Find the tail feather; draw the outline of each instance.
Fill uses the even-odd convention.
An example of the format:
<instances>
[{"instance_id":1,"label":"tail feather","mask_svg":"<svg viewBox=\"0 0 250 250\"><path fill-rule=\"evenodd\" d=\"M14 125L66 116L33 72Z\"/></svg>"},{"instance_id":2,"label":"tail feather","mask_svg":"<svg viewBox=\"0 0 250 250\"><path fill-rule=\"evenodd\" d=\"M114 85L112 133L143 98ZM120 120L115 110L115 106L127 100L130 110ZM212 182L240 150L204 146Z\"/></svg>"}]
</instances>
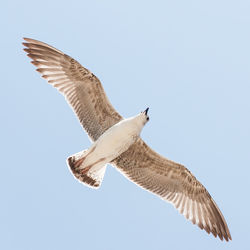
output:
<instances>
[{"instance_id":1,"label":"tail feather","mask_svg":"<svg viewBox=\"0 0 250 250\"><path fill-rule=\"evenodd\" d=\"M85 151L80 152L69 157L68 157L67 161L69 168L71 171L74 177L83 184L84 184L92 188L99 188L102 182L105 173L106 167L106 165L96 170L95 171L94 166L90 168L85 169L80 167L83 161L87 150L83 150Z\"/></svg>"}]
</instances>

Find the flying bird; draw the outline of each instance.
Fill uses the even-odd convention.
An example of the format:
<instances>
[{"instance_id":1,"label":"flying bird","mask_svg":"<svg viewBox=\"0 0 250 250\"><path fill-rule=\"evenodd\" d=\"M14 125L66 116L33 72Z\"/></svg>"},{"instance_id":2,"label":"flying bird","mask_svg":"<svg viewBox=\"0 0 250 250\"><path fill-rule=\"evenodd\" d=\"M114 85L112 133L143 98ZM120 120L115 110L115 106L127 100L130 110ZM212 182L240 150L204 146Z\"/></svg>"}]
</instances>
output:
<instances>
[{"instance_id":1,"label":"flying bird","mask_svg":"<svg viewBox=\"0 0 250 250\"><path fill-rule=\"evenodd\" d=\"M221 212L213 199L205 188L195 177L189 170L182 165L169 160L152 150L140 137L140 132L149 119L148 114L148 108L144 111L135 116L125 119L113 108L106 95L99 79L92 73L75 60L57 49L45 43L33 39L25 38L24 49L32 60L31 62L48 82L58 90L66 99L79 119L81 124L87 133L91 141L93 142L90 148L70 156L66 161L74 177L87 186L94 188L99 188L102 182L108 162L114 166L126 177L141 187L159 196L164 200L169 202L182 214L189 220L196 224L207 232L227 241L232 239L226 222Z\"/></svg>"}]
</instances>

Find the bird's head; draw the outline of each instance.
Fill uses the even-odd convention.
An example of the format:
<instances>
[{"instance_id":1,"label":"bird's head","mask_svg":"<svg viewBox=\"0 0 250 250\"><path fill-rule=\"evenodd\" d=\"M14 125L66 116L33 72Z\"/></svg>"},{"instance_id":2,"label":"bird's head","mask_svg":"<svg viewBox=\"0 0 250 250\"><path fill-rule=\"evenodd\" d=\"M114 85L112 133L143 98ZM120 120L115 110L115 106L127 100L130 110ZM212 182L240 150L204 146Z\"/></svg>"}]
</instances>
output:
<instances>
[{"instance_id":1,"label":"bird's head","mask_svg":"<svg viewBox=\"0 0 250 250\"><path fill-rule=\"evenodd\" d=\"M148 107L145 111L141 112L135 116L132 117L125 120L126 123L131 124L131 127L135 129L137 134L139 135L141 131L145 125L149 120L149 118L147 114L149 109Z\"/></svg>"},{"instance_id":2,"label":"bird's head","mask_svg":"<svg viewBox=\"0 0 250 250\"><path fill-rule=\"evenodd\" d=\"M147 108L147 109L139 114L140 117L143 123L144 126L149 120L148 112L149 108Z\"/></svg>"}]
</instances>

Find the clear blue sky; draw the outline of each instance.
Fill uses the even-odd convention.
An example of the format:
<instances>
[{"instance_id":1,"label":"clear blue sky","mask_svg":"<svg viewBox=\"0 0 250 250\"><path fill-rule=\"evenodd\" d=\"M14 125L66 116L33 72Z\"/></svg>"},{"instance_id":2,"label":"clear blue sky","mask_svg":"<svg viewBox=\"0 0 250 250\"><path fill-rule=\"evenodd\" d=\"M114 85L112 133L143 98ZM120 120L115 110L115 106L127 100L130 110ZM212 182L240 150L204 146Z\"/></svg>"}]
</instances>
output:
<instances>
[{"instance_id":1,"label":"clear blue sky","mask_svg":"<svg viewBox=\"0 0 250 250\"><path fill-rule=\"evenodd\" d=\"M0 100L1 116L0 235L0 248L5 250L84 249L102 250L145 249L200 249L249 249L249 214L250 137L250 0L228 1L185 1L94 1L15 1L0 2L1 50L1 85ZM100 78L111 102L123 116L128 117L136 114L149 106L150 121L142 132L142 138L159 153L188 167L206 187L224 214L234 241L227 243L216 239L184 219L171 205L131 183L112 167L108 167L102 187L96 191L79 184L68 170L65 160L68 156L90 146L88 138L64 98L41 78L22 50L22 36L44 41L72 56Z\"/></svg>"}]
</instances>

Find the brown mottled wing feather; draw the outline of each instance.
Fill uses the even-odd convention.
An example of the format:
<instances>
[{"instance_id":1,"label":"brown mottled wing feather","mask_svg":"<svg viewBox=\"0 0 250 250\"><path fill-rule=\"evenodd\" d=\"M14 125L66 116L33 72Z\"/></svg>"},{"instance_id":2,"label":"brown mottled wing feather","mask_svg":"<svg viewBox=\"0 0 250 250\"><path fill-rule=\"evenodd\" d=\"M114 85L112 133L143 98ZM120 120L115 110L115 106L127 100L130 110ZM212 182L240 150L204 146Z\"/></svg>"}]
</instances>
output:
<instances>
[{"instance_id":1,"label":"brown mottled wing feather","mask_svg":"<svg viewBox=\"0 0 250 250\"><path fill-rule=\"evenodd\" d=\"M229 230L222 214L213 199L203 185L192 175L190 171L183 166L167 159L161 156L155 152L143 142L140 138L136 143L131 146L127 151L122 154L112 162L123 174L138 185L168 201L174 205L178 210L182 214L188 219L199 226L201 229L205 229L208 233L212 232L215 237L219 236L221 240L225 239L227 242L231 237Z\"/></svg>"},{"instance_id":2,"label":"brown mottled wing feather","mask_svg":"<svg viewBox=\"0 0 250 250\"><path fill-rule=\"evenodd\" d=\"M41 73L44 78L48 80L49 83L59 90L59 92L63 94L68 102L72 107L79 119L82 125L92 140L94 141L98 139L100 135L113 125L120 121L122 118L115 110L110 103L98 78L87 69L81 66L76 60L56 49L42 42L27 38L23 39L27 42L22 44L27 48L23 49L28 53L28 56L33 60L32 63L37 67L37 71Z\"/></svg>"}]
</instances>

